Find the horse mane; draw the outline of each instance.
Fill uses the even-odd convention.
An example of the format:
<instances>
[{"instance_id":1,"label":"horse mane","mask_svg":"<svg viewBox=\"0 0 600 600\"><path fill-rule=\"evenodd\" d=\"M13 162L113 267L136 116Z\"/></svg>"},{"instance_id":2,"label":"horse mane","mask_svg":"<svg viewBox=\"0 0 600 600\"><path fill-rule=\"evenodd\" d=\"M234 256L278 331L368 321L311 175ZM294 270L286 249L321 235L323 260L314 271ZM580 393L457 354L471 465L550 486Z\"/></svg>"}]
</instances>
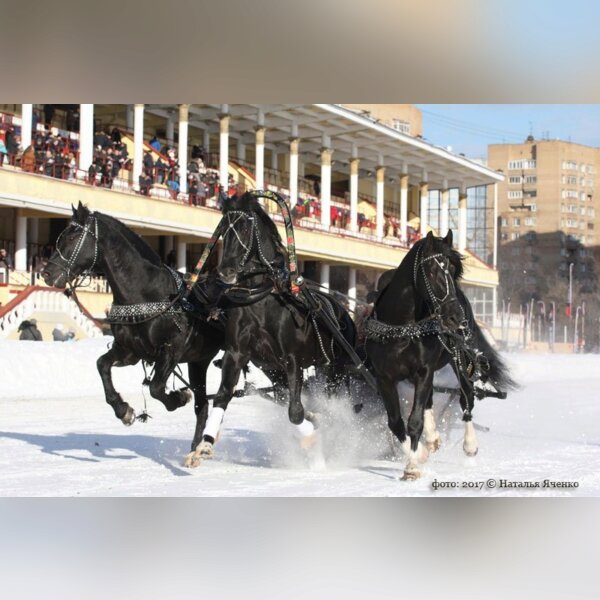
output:
<instances>
[{"instance_id":1,"label":"horse mane","mask_svg":"<svg viewBox=\"0 0 600 600\"><path fill-rule=\"evenodd\" d=\"M276 225L260 204L255 196L249 193L246 193L233 201L226 202L224 211L225 213L229 210L241 210L247 212L251 212L255 214L266 229L269 237L276 251L280 253L287 259L287 251L278 229Z\"/></svg>"},{"instance_id":2,"label":"horse mane","mask_svg":"<svg viewBox=\"0 0 600 600\"><path fill-rule=\"evenodd\" d=\"M94 212L93 214L101 221L108 225L111 229L119 232L139 253L141 257L156 266L160 266L162 262L159 256L154 250L141 236L137 234L117 219L104 213ZM90 212L88 208L84 206L84 211L79 210L76 218L79 223L83 225Z\"/></svg>"}]
</instances>

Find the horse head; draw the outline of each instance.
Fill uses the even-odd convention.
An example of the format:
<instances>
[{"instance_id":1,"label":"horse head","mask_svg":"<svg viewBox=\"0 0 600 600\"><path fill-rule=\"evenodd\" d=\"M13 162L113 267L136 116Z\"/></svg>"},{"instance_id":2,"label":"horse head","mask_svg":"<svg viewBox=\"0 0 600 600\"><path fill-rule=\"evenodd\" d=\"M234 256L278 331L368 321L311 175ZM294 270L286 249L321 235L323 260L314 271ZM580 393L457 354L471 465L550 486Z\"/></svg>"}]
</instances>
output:
<instances>
[{"instance_id":1,"label":"horse head","mask_svg":"<svg viewBox=\"0 0 600 600\"><path fill-rule=\"evenodd\" d=\"M228 285L235 285L243 279L262 274L274 274L286 265L286 252L277 228L259 203L256 195L248 192L223 200L223 218L221 224L221 233L223 240L223 253L218 268L218 273L221 280Z\"/></svg>"},{"instance_id":2,"label":"horse head","mask_svg":"<svg viewBox=\"0 0 600 600\"><path fill-rule=\"evenodd\" d=\"M42 276L47 285L60 288L64 288L80 276L92 274L97 266L99 257L98 240L98 223L95 214L80 202L76 209L72 206L73 215L70 222L57 238L55 250L49 259L42 272Z\"/></svg>"},{"instance_id":3,"label":"horse head","mask_svg":"<svg viewBox=\"0 0 600 600\"><path fill-rule=\"evenodd\" d=\"M451 229L444 238L434 236L430 231L424 239L415 244L414 251L413 283L417 292L426 302L434 312L440 313L448 304L457 302L456 285L463 273L462 256L452 247L453 235Z\"/></svg>"}]
</instances>

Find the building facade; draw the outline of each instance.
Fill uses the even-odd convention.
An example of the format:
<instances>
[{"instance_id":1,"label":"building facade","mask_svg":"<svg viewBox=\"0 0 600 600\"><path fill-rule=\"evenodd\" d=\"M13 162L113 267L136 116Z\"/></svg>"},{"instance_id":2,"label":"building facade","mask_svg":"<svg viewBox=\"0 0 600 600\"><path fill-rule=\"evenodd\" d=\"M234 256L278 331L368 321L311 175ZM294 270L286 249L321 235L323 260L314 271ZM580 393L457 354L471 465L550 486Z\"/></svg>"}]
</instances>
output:
<instances>
[{"instance_id":1,"label":"building facade","mask_svg":"<svg viewBox=\"0 0 600 600\"><path fill-rule=\"evenodd\" d=\"M595 248L600 244L600 207L596 187L599 183L600 149L558 140L535 140L530 136L523 144L497 144L488 146L488 164L491 169L503 171L505 180L498 184L498 199L500 242L499 257L502 286L507 294L521 286L523 299L542 297L551 279L569 277L569 272L584 287L589 288L595 280L594 267Z\"/></svg>"}]
</instances>

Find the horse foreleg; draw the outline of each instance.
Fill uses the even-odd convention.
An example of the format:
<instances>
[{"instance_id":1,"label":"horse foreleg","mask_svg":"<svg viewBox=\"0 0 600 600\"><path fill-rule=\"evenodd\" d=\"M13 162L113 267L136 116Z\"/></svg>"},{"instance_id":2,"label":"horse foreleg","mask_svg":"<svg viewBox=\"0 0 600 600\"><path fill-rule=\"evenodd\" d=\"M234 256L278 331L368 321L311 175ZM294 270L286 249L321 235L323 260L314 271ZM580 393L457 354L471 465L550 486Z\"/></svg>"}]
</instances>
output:
<instances>
[{"instance_id":1,"label":"horse foreleg","mask_svg":"<svg viewBox=\"0 0 600 600\"><path fill-rule=\"evenodd\" d=\"M151 396L163 403L167 410L171 412L186 405L192 397L192 393L188 388L184 388L167 393L166 390L166 384L168 379L173 372L177 365L177 360L171 352L164 350L155 362L155 372L149 386Z\"/></svg>"},{"instance_id":2,"label":"horse foreleg","mask_svg":"<svg viewBox=\"0 0 600 600\"><path fill-rule=\"evenodd\" d=\"M128 360L127 353L115 342L110 350L98 358L97 363L97 368L101 378L105 394L106 402L112 407L117 418L121 420L127 426L131 425L135 420L136 415L134 409L126 402L122 398L113 385L111 374L112 367L116 365L121 366L128 364L136 364L137 360Z\"/></svg>"},{"instance_id":3,"label":"horse foreleg","mask_svg":"<svg viewBox=\"0 0 600 600\"><path fill-rule=\"evenodd\" d=\"M214 445L218 439L221 427L227 407L232 398L241 373L242 367L246 365L248 361L238 354L226 352L223 358L221 373L221 384L213 402L213 406L208 416L202 435L202 440L193 453L190 454L186 460L199 464L202 458L211 459L214 455Z\"/></svg>"},{"instance_id":4,"label":"horse foreleg","mask_svg":"<svg viewBox=\"0 0 600 600\"><path fill-rule=\"evenodd\" d=\"M187 456L184 462L184 466L192 468L199 466L201 458L194 453L202 440L202 435L207 421L209 405L206 396L206 380L207 370L210 364L210 359L206 361L195 363L188 363L188 369L190 382L194 395L194 408L196 416L196 425L190 453Z\"/></svg>"},{"instance_id":5,"label":"horse foreleg","mask_svg":"<svg viewBox=\"0 0 600 600\"><path fill-rule=\"evenodd\" d=\"M425 462L428 457L428 452L425 446L422 445L420 441L424 426L425 414L425 407L432 393L434 370L426 367L420 371L415 379L415 389L413 406L408 420L407 427L408 438L403 445L403 449L407 457L407 463L405 467L403 480L414 480L419 478L421 474L419 464Z\"/></svg>"}]
</instances>

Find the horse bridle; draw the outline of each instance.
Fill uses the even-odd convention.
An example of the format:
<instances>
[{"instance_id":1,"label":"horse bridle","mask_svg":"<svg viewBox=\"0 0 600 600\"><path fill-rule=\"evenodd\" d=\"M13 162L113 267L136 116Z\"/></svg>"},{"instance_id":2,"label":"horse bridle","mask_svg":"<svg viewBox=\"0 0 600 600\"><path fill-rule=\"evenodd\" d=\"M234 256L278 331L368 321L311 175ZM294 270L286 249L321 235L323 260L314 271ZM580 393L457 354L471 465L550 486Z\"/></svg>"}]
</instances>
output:
<instances>
[{"instance_id":1,"label":"horse bridle","mask_svg":"<svg viewBox=\"0 0 600 600\"><path fill-rule=\"evenodd\" d=\"M98 225L97 218L91 214L83 225L74 221L70 225L82 231L69 257L65 257L61 251L59 245L61 239L67 230L65 229L58 237L56 243L56 251L62 262L59 262L49 259L48 262L58 267L66 277L68 282L75 287L80 286L72 283L72 269L79 255L88 236L92 237L94 241L94 255L91 265L83 270L77 277L78 280L82 280L92 275L94 269L97 264L99 255Z\"/></svg>"},{"instance_id":2,"label":"horse bridle","mask_svg":"<svg viewBox=\"0 0 600 600\"><path fill-rule=\"evenodd\" d=\"M427 292L435 313L439 314L444 304L457 301L456 293L452 294L456 290L452 276L449 270L449 258L442 253L438 253L424 257L420 248L417 255L414 265L414 284L416 289L418 276L421 271ZM425 262L434 261L442 271L444 275L445 289L445 295L441 298L436 295L430 283L425 270Z\"/></svg>"},{"instance_id":3,"label":"horse bridle","mask_svg":"<svg viewBox=\"0 0 600 600\"><path fill-rule=\"evenodd\" d=\"M250 257L254 241L256 241L258 255L261 262L267 269L268 274L275 274L275 270L271 262L268 261L264 254L256 225L256 217L246 211L232 210L226 212L223 217L223 221L227 220L222 233L223 241L231 231L236 236L238 243L244 248L245 253L237 269L238 274L242 271ZM250 220L251 225L250 240L247 245L241 238L234 226L242 219ZM257 272L254 274L261 274Z\"/></svg>"}]
</instances>

